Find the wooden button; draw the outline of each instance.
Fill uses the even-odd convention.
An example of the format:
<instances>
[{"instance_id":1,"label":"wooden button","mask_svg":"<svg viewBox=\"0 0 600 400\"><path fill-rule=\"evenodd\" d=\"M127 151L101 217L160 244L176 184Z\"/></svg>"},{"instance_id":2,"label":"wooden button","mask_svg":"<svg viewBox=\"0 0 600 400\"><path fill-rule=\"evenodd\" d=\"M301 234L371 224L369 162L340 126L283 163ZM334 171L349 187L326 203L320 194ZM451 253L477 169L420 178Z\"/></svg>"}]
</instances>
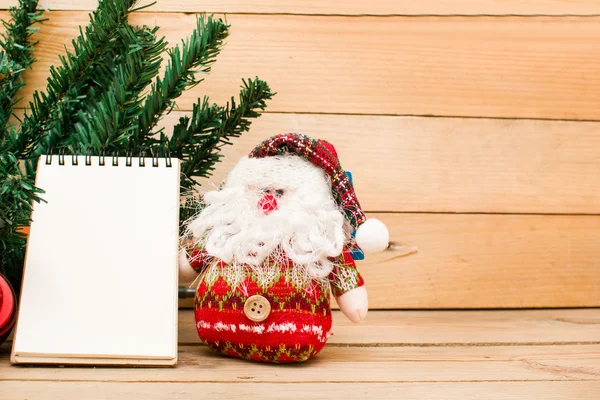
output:
<instances>
[{"instance_id":1,"label":"wooden button","mask_svg":"<svg viewBox=\"0 0 600 400\"><path fill-rule=\"evenodd\" d=\"M251 320L255 322L260 322L266 319L269 315L271 310L271 306L268 300L264 297L260 295L253 295L247 299L244 305L244 312L247 317Z\"/></svg>"}]
</instances>

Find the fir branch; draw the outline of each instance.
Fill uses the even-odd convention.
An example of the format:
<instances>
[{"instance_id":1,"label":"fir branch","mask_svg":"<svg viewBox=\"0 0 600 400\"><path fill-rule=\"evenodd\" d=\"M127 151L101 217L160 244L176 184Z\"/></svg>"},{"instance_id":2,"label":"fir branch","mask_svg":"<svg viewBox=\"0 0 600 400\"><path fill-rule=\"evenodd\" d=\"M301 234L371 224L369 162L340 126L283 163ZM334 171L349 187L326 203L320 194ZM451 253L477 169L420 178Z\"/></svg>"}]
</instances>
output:
<instances>
[{"instance_id":1,"label":"fir branch","mask_svg":"<svg viewBox=\"0 0 600 400\"><path fill-rule=\"evenodd\" d=\"M138 122L141 111L142 92L157 74L162 60L161 55L167 44L164 37L157 39L156 34L157 28L151 28L145 27L135 30L129 26L123 26L121 30L120 36L127 39L129 51L123 63L117 66L114 80L109 88L83 110L79 111L78 117L79 121L75 124L75 133L64 144L76 151L81 151L89 148L99 154L105 151L119 151L124 152L128 149L130 137L138 128Z\"/></svg>"},{"instance_id":2,"label":"fir branch","mask_svg":"<svg viewBox=\"0 0 600 400\"><path fill-rule=\"evenodd\" d=\"M0 272L19 272L22 266L22 258L26 242L25 236L20 232L20 228L29 225L32 206L33 201L40 201L39 195L42 191L34 187L31 181L20 170L18 161L14 154L5 151L5 144L0 144Z\"/></svg>"},{"instance_id":3,"label":"fir branch","mask_svg":"<svg viewBox=\"0 0 600 400\"><path fill-rule=\"evenodd\" d=\"M0 42L3 52L0 52L0 272L5 273L14 286L19 288L26 239L19 229L30 224L30 216L33 202L40 200L38 196L41 191L33 186L33 182L20 169L17 156L12 152L16 147L16 128L7 124L12 115L14 105L18 102L17 93L25 84L21 76L22 72L34 62L33 49L35 44L31 40L31 35L38 30L33 25L42 21L42 12L37 10L38 0L19 0L19 7L12 7L9 11L12 19L8 22L2 21L5 31L1 36Z\"/></svg>"},{"instance_id":4,"label":"fir branch","mask_svg":"<svg viewBox=\"0 0 600 400\"><path fill-rule=\"evenodd\" d=\"M38 0L19 0L19 6L10 8L9 12L11 19L7 22L2 22L5 32L0 35L0 45L3 51L0 55L0 141L4 137L13 108L17 101L16 94L25 84L20 74L34 63L33 49L35 44L31 40L31 35L37 31L35 24L43 21L42 12L37 10Z\"/></svg>"},{"instance_id":5,"label":"fir branch","mask_svg":"<svg viewBox=\"0 0 600 400\"><path fill-rule=\"evenodd\" d=\"M38 0L19 0L19 6L10 8L9 13L12 19L8 22L2 22L6 30L2 35L2 39L0 45L11 60L20 65L25 69L30 67L34 61L33 48L36 43L31 43L30 36L38 30L32 25L42 21L43 12L38 10Z\"/></svg>"},{"instance_id":6,"label":"fir branch","mask_svg":"<svg viewBox=\"0 0 600 400\"><path fill-rule=\"evenodd\" d=\"M127 18L136 0L104 0L99 3L97 10L90 15L90 23L85 29L85 33L80 29L80 36L72 42L74 50L60 57L61 64L58 68L51 67L45 94L36 91L30 104L31 113L25 116L20 134L17 139L17 151L24 157L43 153L56 144L68 134L74 105L87 97L84 93L88 88L90 77L113 76L111 55L120 52L113 46L119 46L119 41L114 40L120 26L127 23Z\"/></svg>"},{"instance_id":7,"label":"fir branch","mask_svg":"<svg viewBox=\"0 0 600 400\"><path fill-rule=\"evenodd\" d=\"M6 135L9 128L8 126L8 122L13 113L13 108L17 101L15 98L16 93L24 86L24 82L20 76L20 75L23 70L20 65L9 59L5 54L0 52L0 141L2 141Z\"/></svg>"},{"instance_id":8,"label":"fir branch","mask_svg":"<svg viewBox=\"0 0 600 400\"><path fill-rule=\"evenodd\" d=\"M181 118L178 124L174 128L172 136L168 141L168 147L170 152L182 160L181 171L181 187L188 190L196 183L194 177L210 177L215 165L222 158L221 149L224 145L231 144L230 139L236 137L249 130L251 119L259 117L266 107L266 102L274 96L267 83L256 78L243 81L243 85L239 97L239 101L237 107L234 99L224 107L209 103L207 98L194 105L191 118L187 116Z\"/></svg>"},{"instance_id":9,"label":"fir branch","mask_svg":"<svg viewBox=\"0 0 600 400\"><path fill-rule=\"evenodd\" d=\"M200 83L203 79L197 79L195 74L199 72L204 74L208 74L228 34L228 26L220 19L203 16L197 19L197 26L190 37L182 42L182 50L177 46L169 51L169 60L162 79L160 78L153 84L150 92L146 99L139 121L139 130L131 145L135 147L151 134L152 130L156 125L165 112L169 112L174 104L174 100L179 97L184 90Z\"/></svg>"}]
</instances>

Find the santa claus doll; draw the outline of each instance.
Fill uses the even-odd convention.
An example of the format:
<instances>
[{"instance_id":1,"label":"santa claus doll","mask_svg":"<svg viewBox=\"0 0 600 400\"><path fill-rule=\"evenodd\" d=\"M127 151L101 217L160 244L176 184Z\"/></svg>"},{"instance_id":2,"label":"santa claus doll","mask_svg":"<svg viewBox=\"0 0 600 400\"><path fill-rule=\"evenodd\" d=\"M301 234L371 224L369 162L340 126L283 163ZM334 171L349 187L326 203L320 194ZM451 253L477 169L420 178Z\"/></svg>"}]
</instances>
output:
<instances>
[{"instance_id":1,"label":"santa claus doll","mask_svg":"<svg viewBox=\"0 0 600 400\"><path fill-rule=\"evenodd\" d=\"M239 161L219 189L204 194L205 207L188 222L180 257L180 279L190 281L196 279L195 316L198 333L203 343L224 355L264 362L288 362L305 361L321 350L330 334L331 325L330 294L334 295L342 312L354 323L366 318L368 306L367 291L353 259L359 248L366 252L382 251L388 247L389 235L386 226L376 219L367 219L359 204L349 175L341 167L335 149L330 143L298 134L284 134L267 139Z\"/></svg>"}]
</instances>

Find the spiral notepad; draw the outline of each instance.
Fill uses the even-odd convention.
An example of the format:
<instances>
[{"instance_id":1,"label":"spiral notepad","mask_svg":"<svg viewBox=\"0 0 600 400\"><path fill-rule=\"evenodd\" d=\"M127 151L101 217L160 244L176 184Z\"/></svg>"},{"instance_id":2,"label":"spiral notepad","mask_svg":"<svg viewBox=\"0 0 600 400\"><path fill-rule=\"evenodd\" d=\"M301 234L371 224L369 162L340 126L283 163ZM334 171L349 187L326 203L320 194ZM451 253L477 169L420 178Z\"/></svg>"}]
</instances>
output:
<instances>
[{"instance_id":1,"label":"spiral notepad","mask_svg":"<svg viewBox=\"0 0 600 400\"><path fill-rule=\"evenodd\" d=\"M165 158L111 157L57 155L39 157L36 185L45 191L43 195L44 202L34 204L26 257L19 312L11 360L15 363L129 364L136 365L173 365L177 361L177 261L179 196L179 164L177 159Z\"/></svg>"}]
</instances>

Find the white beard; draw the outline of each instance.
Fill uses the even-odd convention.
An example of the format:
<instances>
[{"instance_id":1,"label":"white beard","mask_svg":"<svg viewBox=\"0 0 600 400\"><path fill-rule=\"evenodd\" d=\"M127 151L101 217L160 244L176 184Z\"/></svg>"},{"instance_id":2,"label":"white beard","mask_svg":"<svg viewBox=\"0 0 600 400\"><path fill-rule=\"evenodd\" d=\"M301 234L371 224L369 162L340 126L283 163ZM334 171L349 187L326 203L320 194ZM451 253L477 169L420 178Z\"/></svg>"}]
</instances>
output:
<instances>
[{"instance_id":1,"label":"white beard","mask_svg":"<svg viewBox=\"0 0 600 400\"><path fill-rule=\"evenodd\" d=\"M302 268L302 275L312 279L324 279L332 272L343 249L344 244L349 238L349 226L343 213L332 198L330 185L323 171L299 157L284 157L261 159L243 159L227 180L231 187L226 184L223 189L206 193L204 199L206 206L187 226L189 235L206 250L208 254L235 266L246 265L253 269L260 268L267 257L282 256L282 252L298 267ZM265 216L257 207L265 177L261 177L261 172L270 178L268 184L278 187L285 185L287 194L277 209ZM294 173L292 177L277 171L282 161ZM259 182L248 182L247 176L257 178ZM249 183L240 185L240 179Z\"/></svg>"}]
</instances>

